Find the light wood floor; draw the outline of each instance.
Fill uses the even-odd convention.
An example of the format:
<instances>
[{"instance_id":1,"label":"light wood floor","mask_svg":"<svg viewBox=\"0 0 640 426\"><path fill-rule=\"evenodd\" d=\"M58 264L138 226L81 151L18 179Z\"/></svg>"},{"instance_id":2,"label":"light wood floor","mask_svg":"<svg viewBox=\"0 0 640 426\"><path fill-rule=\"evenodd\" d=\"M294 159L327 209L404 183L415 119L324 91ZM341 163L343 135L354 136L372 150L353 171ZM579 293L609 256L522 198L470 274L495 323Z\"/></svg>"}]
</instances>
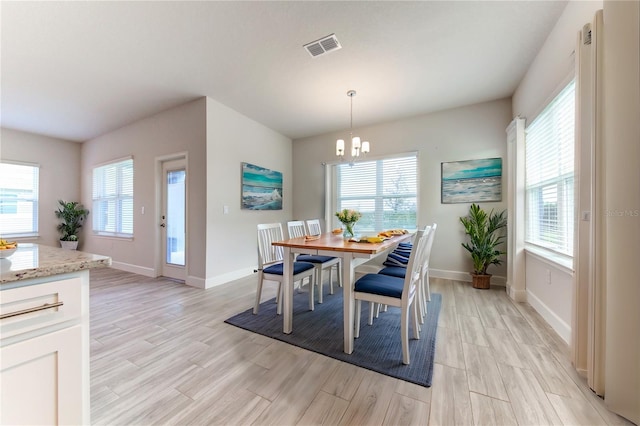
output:
<instances>
[{"instance_id":1,"label":"light wood floor","mask_svg":"<svg viewBox=\"0 0 640 426\"><path fill-rule=\"evenodd\" d=\"M527 304L513 304L501 287L486 291L472 289L469 283L432 279L432 290L443 295L437 339L433 386L425 388L369 371L225 324L223 320L252 306L256 283L254 276L208 290L199 290L165 279L153 279L111 269L97 269L91 271L91 423L113 425L190 424L261 425L362 424L463 425L630 424L608 410L601 400L592 394L568 362L566 345ZM263 300L275 294L265 292ZM276 287L267 283L267 289Z\"/></svg>"}]
</instances>

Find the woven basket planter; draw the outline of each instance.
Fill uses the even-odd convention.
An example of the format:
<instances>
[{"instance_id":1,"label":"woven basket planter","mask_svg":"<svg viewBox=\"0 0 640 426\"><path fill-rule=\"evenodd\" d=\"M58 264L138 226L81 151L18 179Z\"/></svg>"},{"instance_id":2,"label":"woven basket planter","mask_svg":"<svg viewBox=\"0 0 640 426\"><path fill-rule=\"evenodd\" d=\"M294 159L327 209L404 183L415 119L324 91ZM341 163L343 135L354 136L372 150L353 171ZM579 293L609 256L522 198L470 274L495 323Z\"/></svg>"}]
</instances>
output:
<instances>
[{"instance_id":1,"label":"woven basket planter","mask_svg":"<svg viewBox=\"0 0 640 426\"><path fill-rule=\"evenodd\" d=\"M491 274L484 275L470 274L472 277L472 284L473 288L480 289L489 289L490 287Z\"/></svg>"}]
</instances>

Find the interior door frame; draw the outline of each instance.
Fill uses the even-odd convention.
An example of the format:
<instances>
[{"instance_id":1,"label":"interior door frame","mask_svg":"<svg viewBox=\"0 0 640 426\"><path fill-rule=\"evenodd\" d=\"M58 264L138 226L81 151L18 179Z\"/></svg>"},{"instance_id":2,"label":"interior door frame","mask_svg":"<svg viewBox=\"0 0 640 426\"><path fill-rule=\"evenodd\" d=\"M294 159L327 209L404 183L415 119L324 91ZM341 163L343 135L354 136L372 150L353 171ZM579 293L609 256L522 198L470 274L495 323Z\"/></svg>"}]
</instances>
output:
<instances>
[{"instance_id":1,"label":"interior door frame","mask_svg":"<svg viewBox=\"0 0 640 426\"><path fill-rule=\"evenodd\" d=\"M186 181L185 208L185 264L184 268L185 272L185 283L188 276L189 263L188 258L189 234L189 203L190 198L188 181L189 179L189 160L187 152L179 152L162 156L155 157L155 209L152 219L155 231L154 235L157 249L154 258L154 273L156 277L162 276L165 253L163 252L162 230L160 226L160 222L163 211L163 189L164 179L163 166L165 162L180 160L184 160L187 182Z\"/></svg>"}]
</instances>

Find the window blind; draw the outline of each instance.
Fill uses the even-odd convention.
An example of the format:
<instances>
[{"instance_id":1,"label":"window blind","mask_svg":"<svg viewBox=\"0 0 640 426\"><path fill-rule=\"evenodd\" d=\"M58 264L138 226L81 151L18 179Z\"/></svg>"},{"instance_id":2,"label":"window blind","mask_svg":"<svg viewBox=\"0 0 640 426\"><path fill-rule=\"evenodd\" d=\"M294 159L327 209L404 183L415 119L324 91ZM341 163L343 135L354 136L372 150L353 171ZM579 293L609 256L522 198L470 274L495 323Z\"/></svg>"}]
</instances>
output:
<instances>
[{"instance_id":1,"label":"window blind","mask_svg":"<svg viewBox=\"0 0 640 426\"><path fill-rule=\"evenodd\" d=\"M34 236L38 234L38 208L39 186L39 166L8 163L0 163L0 234L3 239L18 237Z\"/></svg>"},{"instance_id":2,"label":"window blind","mask_svg":"<svg viewBox=\"0 0 640 426\"><path fill-rule=\"evenodd\" d=\"M344 209L354 209L362 212L362 218L358 221L357 228L359 232L370 232L386 229L405 228L412 229L416 228L417 218L417 156L413 154L409 156L398 157L369 161L358 162L351 166L347 164L340 164L336 166L336 211Z\"/></svg>"},{"instance_id":3,"label":"window blind","mask_svg":"<svg viewBox=\"0 0 640 426\"><path fill-rule=\"evenodd\" d=\"M525 146L525 170L526 212L525 219L526 227L525 242L537 245L571 256L573 255L574 195L574 175L575 81L566 86L526 129Z\"/></svg>"},{"instance_id":4,"label":"window blind","mask_svg":"<svg viewBox=\"0 0 640 426\"><path fill-rule=\"evenodd\" d=\"M134 177L133 164L133 158L105 165L94 168L93 173L93 231L101 235L128 237L133 236L133 181Z\"/></svg>"}]
</instances>

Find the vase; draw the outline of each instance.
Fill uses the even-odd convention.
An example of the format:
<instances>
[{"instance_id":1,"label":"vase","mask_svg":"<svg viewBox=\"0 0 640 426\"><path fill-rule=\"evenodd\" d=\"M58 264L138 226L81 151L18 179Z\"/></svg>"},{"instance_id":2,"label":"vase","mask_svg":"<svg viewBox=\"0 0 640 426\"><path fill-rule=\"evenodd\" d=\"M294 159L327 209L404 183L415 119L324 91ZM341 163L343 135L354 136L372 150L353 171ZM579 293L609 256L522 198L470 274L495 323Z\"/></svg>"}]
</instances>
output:
<instances>
[{"instance_id":1,"label":"vase","mask_svg":"<svg viewBox=\"0 0 640 426\"><path fill-rule=\"evenodd\" d=\"M344 222L343 225L344 225L343 236L345 239L349 239L353 237L354 237L354 233L353 226L354 228L356 222Z\"/></svg>"}]
</instances>

